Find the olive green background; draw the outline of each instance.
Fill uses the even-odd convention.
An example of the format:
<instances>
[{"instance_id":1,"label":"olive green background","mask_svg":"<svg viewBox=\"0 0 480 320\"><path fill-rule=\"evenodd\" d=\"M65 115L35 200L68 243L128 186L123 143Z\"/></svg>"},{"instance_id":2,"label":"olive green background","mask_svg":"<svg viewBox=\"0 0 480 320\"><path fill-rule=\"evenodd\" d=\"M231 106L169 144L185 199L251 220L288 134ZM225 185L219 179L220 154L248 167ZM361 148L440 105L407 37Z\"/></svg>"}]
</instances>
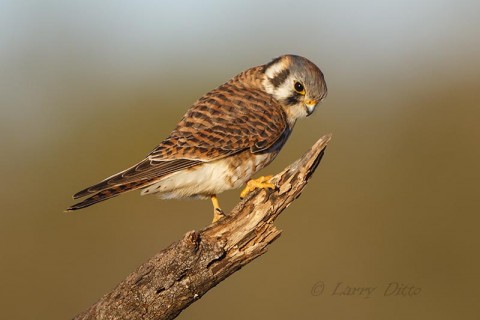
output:
<instances>
[{"instance_id":1,"label":"olive green background","mask_svg":"<svg viewBox=\"0 0 480 320\"><path fill-rule=\"evenodd\" d=\"M68 319L89 306L143 262L190 230L199 229L211 222L211 204L207 201L162 201L133 192L76 213L63 213L75 192L139 161L167 135L195 99L244 69L264 63L283 53L295 53L309 58L324 71L330 95L311 117L299 122L280 156L262 173L276 173L303 154L323 133L335 134L323 160L304 193L276 222L284 233L263 256L227 279L182 313L180 319L478 319L480 291L479 261L480 164L480 6L477 1L431 1L255 1L219 2L57 1L0 1L0 107L1 192L0 211L0 312L3 319ZM384 293L391 281L413 289L411 297ZM231 209L239 199L237 190L219 196L225 210ZM338 295L348 288L377 287L373 295Z\"/></svg>"}]
</instances>

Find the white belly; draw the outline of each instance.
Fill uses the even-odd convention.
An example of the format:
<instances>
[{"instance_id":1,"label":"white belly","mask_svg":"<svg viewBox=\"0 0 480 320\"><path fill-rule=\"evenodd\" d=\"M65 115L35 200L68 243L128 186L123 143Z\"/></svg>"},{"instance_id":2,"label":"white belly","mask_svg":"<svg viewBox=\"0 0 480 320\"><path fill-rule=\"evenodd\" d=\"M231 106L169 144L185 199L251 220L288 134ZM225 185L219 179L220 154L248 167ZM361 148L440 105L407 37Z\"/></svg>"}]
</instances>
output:
<instances>
[{"instance_id":1,"label":"white belly","mask_svg":"<svg viewBox=\"0 0 480 320\"><path fill-rule=\"evenodd\" d=\"M193 197L196 198L205 198L211 195L220 193L227 190L239 188L243 185L259 170L272 161L275 155L264 153L266 154L258 154L253 157L241 154L211 162L201 164L195 167L177 172L143 189L140 195L155 194L164 199L172 199Z\"/></svg>"}]
</instances>

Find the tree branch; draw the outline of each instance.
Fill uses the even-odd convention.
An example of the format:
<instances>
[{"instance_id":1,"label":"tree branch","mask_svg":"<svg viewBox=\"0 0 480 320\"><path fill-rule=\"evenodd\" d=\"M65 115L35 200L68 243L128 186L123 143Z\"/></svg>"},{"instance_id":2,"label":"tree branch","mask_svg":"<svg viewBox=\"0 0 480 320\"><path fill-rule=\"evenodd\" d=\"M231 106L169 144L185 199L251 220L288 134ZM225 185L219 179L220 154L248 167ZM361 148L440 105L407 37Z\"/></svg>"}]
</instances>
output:
<instances>
[{"instance_id":1,"label":"tree branch","mask_svg":"<svg viewBox=\"0 0 480 320\"><path fill-rule=\"evenodd\" d=\"M131 274L111 292L105 295L86 311L76 316L75 319L173 319L192 303L200 298L210 289L254 259L266 252L268 245L281 235L281 231L272 224L278 215L299 196L318 165L331 138L331 135L325 135L317 141L303 157L272 178L272 182L278 186L278 190L255 190L237 205L228 216L200 231L190 231L180 240L157 254Z\"/></svg>"}]
</instances>

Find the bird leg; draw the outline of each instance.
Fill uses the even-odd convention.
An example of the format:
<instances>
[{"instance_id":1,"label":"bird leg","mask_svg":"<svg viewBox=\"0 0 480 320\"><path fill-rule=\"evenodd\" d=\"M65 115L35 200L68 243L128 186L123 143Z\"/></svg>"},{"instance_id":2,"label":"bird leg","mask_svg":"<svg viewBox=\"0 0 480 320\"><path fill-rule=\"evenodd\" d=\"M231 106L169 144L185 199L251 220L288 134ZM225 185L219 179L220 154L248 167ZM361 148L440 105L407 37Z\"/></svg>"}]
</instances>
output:
<instances>
[{"instance_id":1,"label":"bird leg","mask_svg":"<svg viewBox=\"0 0 480 320\"><path fill-rule=\"evenodd\" d=\"M242 199L246 197L249 193L258 188L263 189L274 189L276 188L275 184L268 182L272 177L272 175L268 175L270 176L262 176L256 179L248 181L246 187L244 188L240 194L240 198Z\"/></svg>"},{"instance_id":2,"label":"bird leg","mask_svg":"<svg viewBox=\"0 0 480 320\"><path fill-rule=\"evenodd\" d=\"M225 215L222 209L220 208L218 199L216 195L210 195L211 199L214 209L214 214L212 223L213 223L217 221L221 218L225 216Z\"/></svg>"}]
</instances>

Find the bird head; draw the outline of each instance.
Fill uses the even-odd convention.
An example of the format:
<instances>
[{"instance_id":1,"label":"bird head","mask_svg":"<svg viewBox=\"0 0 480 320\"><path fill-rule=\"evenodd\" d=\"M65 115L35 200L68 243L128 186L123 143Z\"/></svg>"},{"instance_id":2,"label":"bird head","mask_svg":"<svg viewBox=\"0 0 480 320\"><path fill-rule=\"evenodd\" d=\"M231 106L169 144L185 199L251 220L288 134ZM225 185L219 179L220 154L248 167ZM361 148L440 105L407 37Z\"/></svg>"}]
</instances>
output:
<instances>
[{"instance_id":1,"label":"bird head","mask_svg":"<svg viewBox=\"0 0 480 320\"><path fill-rule=\"evenodd\" d=\"M264 66L264 77L262 83L265 91L273 96L284 108L290 122L295 122L297 119L307 117L313 113L317 104L323 100L327 94L327 86L322 72L316 65L304 57L293 55L282 55Z\"/></svg>"}]
</instances>

